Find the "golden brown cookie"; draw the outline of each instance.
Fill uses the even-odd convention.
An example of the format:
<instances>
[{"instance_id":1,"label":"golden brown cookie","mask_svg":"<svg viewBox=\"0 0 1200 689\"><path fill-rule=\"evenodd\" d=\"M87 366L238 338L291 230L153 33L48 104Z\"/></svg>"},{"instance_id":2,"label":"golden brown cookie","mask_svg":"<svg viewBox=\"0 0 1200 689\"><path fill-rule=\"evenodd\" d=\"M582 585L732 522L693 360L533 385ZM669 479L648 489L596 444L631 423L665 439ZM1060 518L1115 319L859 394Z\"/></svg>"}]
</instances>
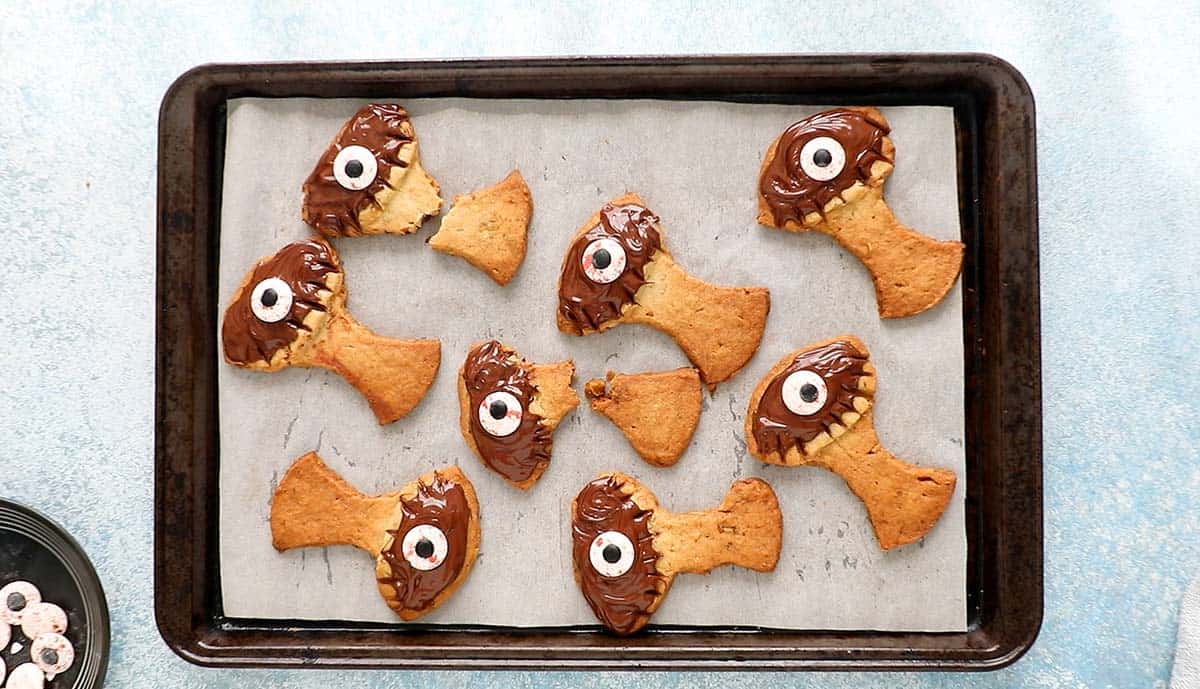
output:
<instances>
[{"instance_id":1,"label":"golden brown cookie","mask_svg":"<svg viewBox=\"0 0 1200 689\"><path fill-rule=\"evenodd\" d=\"M222 327L224 358L230 365L262 371L276 371L289 366L326 368L339 374L363 394L380 424L390 423L410 412L421 400L432 383L440 362L440 343L436 340L398 340L378 336L353 318L347 310L343 271L336 251L323 239L310 239L289 244L270 257L262 258L247 274L226 310Z\"/></svg>"},{"instance_id":2,"label":"golden brown cookie","mask_svg":"<svg viewBox=\"0 0 1200 689\"><path fill-rule=\"evenodd\" d=\"M726 287L709 284L690 275L677 265L663 244L659 220L636 194L627 194L608 203L576 232L562 264L559 286L558 330L578 336L601 332L622 323L642 323L658 329L674 339L698 370L703 381L711 386L730 378L750 360L759 345L770 305L768 289L757 287Z\"/></svg>"},{"instance_id":3,"label":"golden brown cookie","mask_svg":"<svg viewBox=\"0 0 1200 689\"><path fill-rule=\"evenodd\" d=\"M773 570L778 562L782 540L782 518L775 493L765 481L755 478L736 481L719 506L711 510L673 514L659 507L653 492L627 475L615 472L603 474L585 486L572 503L573 558L576 581L598 620L613 633L624 635L635 633L645 625L667 594L678 573L706 573L718 566L730 564L765 572Z\"/></svg>"},{"instance_id":4,"label":"golden brown cookie","mask_svg":"<svg viewBox=\"0 0 1200 689\"><path fill-rule=\"evenodd\" d=\"M842 108L819 113L793 124L769 146L760 170L758 197L759 224L792 231L817 230L829 235L863 262L873 277L880 317L895 318L917 314L939 303L954 284L961 269L964 244L956 241L939 241L916 232L898 221L883 198L883 183L893 170L895 153L887 120L875 108Z\"/></svg>"},{"instance_id":5,"label":"golden brown cookie","mask_svg":"<svg viewBox=\"0 0 1200 689\"><path fill-rule=\"evenodd\" d=\"M315 452L309 452L296 460L279 483L272 498L270 516L273 545L279 552L293 548L351 545L367 552L376 559L376 583L381 596L403 620L413 620L431 611L449 597L466 578L474 562L480 541L479 507L472 484L458 467L452 466L427 473L397 491L377 496L362 495L328 467Z\"/></svg>"},{"instance_id":6,"label":"golden brown cookie","mask_svg":"<svg viewBox=\"0 0 1200 689\"><path fill-rule=\"evenodd\" d=\"M429 239L429 246L440 252L461 257L502 286L512 279L524 258L526 249L526 235L532 212L531 194L519 171L513 170L499 183L469 194L455 196L450 210L442 220L439 231Z\"/></svg>"},{"instance_id":7,"label":"golden brown cookie","mask_svg":"<svg viewBox=\"0 0 1200 689\"><path fill-rule=\"evenodd\" d=\"M875 371L864 343L851 336L842 336L793 351L778 362L759 383L751 397L745 424L748 451L764 462L791 466L812 464L826 468L841 476L864 504L882 550L914 542L926 534L940 518L954 491L956 476L951 470L911 466L881 447L874 428L871 409L876 382Z\"/></svg>"},{"instance_id":8,"label":"golden brown cookie","mask_svg":"<svg viewBox=\"0 0 1200 689\"><path fill-rule=\"evenodd\" d=\"M578 406L578 398L571 385L574 374L574 363L568 360L547 364L533 364L520 357L514 349L494 340L473 345L459 371L460 429L464 439L481 461L511 484L523 490L529 489L543 474L551 459L553 433L562 419Z\"/></svg>"},{"instance_id":9,"label":"golden brown cookie","mask_svg":"<svg viewBox=\"0 0 1200 689\"><path fill-rule=\"evenodd\" d=\"M702 405L702 389L698 372L692 368L681 368L670 371L618 374L609 371L605 379L592 379L585 384L585 391L592 409L608 418L627 438L635 450L646 462L659 467L673 465L688 447L698 424Z\"/></svg>"},{"instance_id":10,"label":"golden brown cookie","mask_svg":"<svg viewBox=\"0 0 1200 689\"><path fill-rule=\"evenodd\" d=\"M319 159L303 186L302 216L305 222L327 237L352 236L383 233L408 234L418 229L425 219L437 214L442 206L438 183L421 166L417 139L411 120L404 108L393 104L368 104L347 121Z\"/></svg>"}]
</instances>

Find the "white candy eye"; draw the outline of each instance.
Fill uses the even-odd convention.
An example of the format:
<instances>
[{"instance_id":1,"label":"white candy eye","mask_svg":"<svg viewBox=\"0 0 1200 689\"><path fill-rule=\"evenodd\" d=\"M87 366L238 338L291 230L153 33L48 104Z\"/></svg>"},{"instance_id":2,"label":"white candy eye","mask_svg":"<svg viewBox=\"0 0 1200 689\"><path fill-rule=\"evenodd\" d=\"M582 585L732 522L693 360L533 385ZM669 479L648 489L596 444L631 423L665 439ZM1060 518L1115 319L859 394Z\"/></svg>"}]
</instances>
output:
<instances>
[{"instance_id":1,"label":"white candy eye","mask_svg":"<svg viewBox=\"0 0 1200 689\"><path fill-rule=\"evenodd\" d=\"M0 622L8 624L20 624L25 610L32 605L41 602L41 595L37 587L27 581L14 581L0 589Z\"/></svg>"},{"instance_id":2,"label":"white candy eye","mask_svg":"<svg viewBox=\"0 0 1200 689\"><path fill-rule=\"evenodd\" d=\"M517 430L521 423L523 416L523 409L519 400L513 395L505 391L496 391L487 395L479 406L478 413L480 424L487 433L493 436L500 437L508 436Z\"/></svg>"},{"instance_id":3,"label":"white candy eye","mask_svg":"<svg viewBox=\"0 0 1200 689\"><path fill-rule=\"evenodd\" d=\"M346 189L355 191L364 189L374 181L377 175L377 162L373 153L363 146L353 145L342 149L335 158L333 165L334 176L339 185Z\"/></svg>"},{"instance_id":4,"label":"white candy eye","mask_svg":"<svg viewBox=\"0 0 1200 689\"><path fill-rule=\"evenodd\" d=\"M45 673L47 679L52 679L69 668L74 662L74 650L72 644L62 635L54 633L45 633L34 639L30 652L32 662Z\"/></svg>"},{"instance_id":5,"label":"white candy eye","mask_svg":"<svg viewBox=\"0 0 1200 689\"><path fill-rule=\"evenodd\" d=\"M446 557L448 548L447 540L444 533L434 525L418 525L409 530L405 535L402 541L402 552L408 563L415 569L422 571L427 571L435 569L443 563Z\"/></svg>"},{"instance_id":6,"label":"white candy eye","mask_svg":"<svg viewBox=\"0 0 1200 689\"><path fill-rule=\"evenodd\" d=\"M283 320L290 312L293 301L293 293L289 285L280 278L268 278L261 281L255 286L251 296L251 308L256 318L267 323L273 323Z\"/></svg>"},{"instance_id":7,"label":"white candy eye","mask_svg":"<svg viewBox=\"0 0 1200 689\"><path fill-rule=\"evenodd\" d=\"M784 404L792 413L802 416L810 416L817 413L823 409L827 399L827 387L823 378L815 372L808 370L801 370L788 375L783 384L781 394Z\"/></svg>"},{"instance_id":8,"label":"white candy eye","mask_svg":"<svg viewBox=\"0 0 1200 689\"><path fill-rule=\"evenodd\" d=\"M9 624L5 622L0 622L0 652L3 652L11 639L11 628ZM4 678L0 677L0 684L1 686Z\"/></svg>"},{"instance_id":9,"label":"white candy eye","mask_svg":"<svg viewBox=\"0 0 1200 689\"><path fill-rule=\"evenodd\" d=\"M800 154L800 163L804 173L811 178L818 181L827 181L839 176L845 165L845 151L841 144L833 138L827 137L817 137L808 141L803 147Z\"/></svg>"},{"instance_id":10,"label":"white candy eye","mask_svg":"<svg viewBox=\"0 0 1200 689\"><path fill-rule=\"evenodd\" d=\"M25 663L16 667L9 676L7 684L5 686L9 689L42 689L45 685L45 676L42 670L31 663Z\"/></svg>"},{"instance_id":11,"label":"white candy eye","mask_svg":"<svg viewBox=\"0 0 1200 689\"><path fill-rule=\"evenodd\" d=\"M586 276L595 283L608 284L618 279L626 267L626 254L621 244L613 238L602 238L592 241L585 249L581 258L581 263Z\"/></svg>"},{"instance_id":12,"label":"white candy eye","mask_svg":"<svg viewBox=\"0 0 1200 689\"><path fill-rule=\"evenodd\" d=\"M633 544L627 536L617 531L606 531L596 536L590 546L589 556L592 567L601 575L605 577L616 577L624 574L630 570L634 562L635 552Z\"/></svg>"},{"instance_id":13,"label":"white candy eye","mask_svg":"<svg viewBox=\"0 0 1200 689\"><path fill-rule=\"evenodd\" d=\"M28 606L22 616L21 626L23 634L28 638L33 639L42 634L51 633L63 634L66 630L68 625L66 613L56 604L42 602Z\"/></svg>"}]
</instances>

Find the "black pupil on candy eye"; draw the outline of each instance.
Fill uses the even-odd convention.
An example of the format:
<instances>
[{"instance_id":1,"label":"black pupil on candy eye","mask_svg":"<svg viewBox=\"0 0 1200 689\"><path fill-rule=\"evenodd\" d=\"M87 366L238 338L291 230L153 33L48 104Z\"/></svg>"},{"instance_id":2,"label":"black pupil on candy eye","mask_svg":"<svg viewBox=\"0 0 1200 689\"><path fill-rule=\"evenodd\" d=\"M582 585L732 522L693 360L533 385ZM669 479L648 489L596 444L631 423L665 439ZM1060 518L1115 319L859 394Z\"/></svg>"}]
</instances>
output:
<instances>
[{"instance_id":1,"label":"black pupil on candy eye","mask_svg":"<svg viewBox=\"0 0 1200 689\"><path fill-rule=\"evenodd\" d=\"M621 550L616 544L610 544L603 547L602 556L605 561L611 564L617 563L621 558Z\"/></svg>"},{"instance_id":2,"label":"black pupil on candy eye","mask_svg":"<svg viewBox=\"0 0 1200 689\"><path fill-rule=\"evenodd\" d=\"M434 551L434 545L428 538L423 538L418 541L415 547L415 552L420 558L427 559L433 555Z\"/></svg>"},{"instance_id":3,"label":"black pupil on candy eye","mask_svg":"<svg viewBox=\"0 0 1200 689\"><path fill-rule=\"evenodd\" d=\"M602 270L607 268L611 264L612 258L608 250L602 248L593 253L593 266Z\"/></svg>"},{"instance_id":4,"label":"black pupil on candy eye","mask_svg":"<svg viewBox=\"0 0 1200 689\"><path fill-rule=\"evenodd\" d=\"M267 307L273 307L278 301L278 293L273 289L267 288L269 289L264 290L261 296L261 303Z\"/></svg>"},{"instance_id":5,"label":"black pupil on candy eye","mask_svg":"<svg viewBox=\"0 0 1200 689\"><path fill-rule=\"evenodd\" d=\"M55 665L58 663L59 659L58 653L52 649L44 649L41 653L41 660L48 665Z\"/></svg>"},{"instance_id":6,"label":"black pupil on candy eye","mask_svg":"<svg viewBox=\"0 0 1200 689\"><path fill-rule=\"evenodd\" d=\"M495 400L489 404L489 413L492 418L496 420L503 419L507 414L507 406L505 402L501 400Z\"/></svg>"},{"instance_id":7,"label":"black pupil on candy eye","mask_svg":"<svg viewBox=\"0 0 1200 689\"><path fill-rule=\"evenodd\" d=\"M827 167L832 161L832 155L828 149L819 149L813 153L813 162L820 167Z\"/></svg>"},{"instance_id":8,"label":"black pupil on candy eye","mask_svg":"<svg viewBox=\"0 0 1200 689\"><path fill-rule=\"evenodd\" d=\"M360 176L364 171L364 166L359 160L349 160L345 166L345 172L349 177L356 178Z\"/></svg>"},{"instance_id":9,"label":"black pupil on candy eye","mask_svg":"<svg viewBox=\"0 0 1200 689\"><path fill-rule=\"evenodd\" d=\"M8 595L6 602L8 607L11 611L18 612L24 609L26 606L27 601L24 595L18 592L15 592Z\"/></svg>"},{"instance_id":10,"label":"black pupil on candy eye","mask_svg":"<svg viewBox=\"0 0 1200 689\"><path fill-rule=\"evenodd\" d=\"M800 395L803 401L807 403L811 403L817 400L819 394L816 386L810 383L805 383L800 390Z\"/></svg>"}]
</instances>

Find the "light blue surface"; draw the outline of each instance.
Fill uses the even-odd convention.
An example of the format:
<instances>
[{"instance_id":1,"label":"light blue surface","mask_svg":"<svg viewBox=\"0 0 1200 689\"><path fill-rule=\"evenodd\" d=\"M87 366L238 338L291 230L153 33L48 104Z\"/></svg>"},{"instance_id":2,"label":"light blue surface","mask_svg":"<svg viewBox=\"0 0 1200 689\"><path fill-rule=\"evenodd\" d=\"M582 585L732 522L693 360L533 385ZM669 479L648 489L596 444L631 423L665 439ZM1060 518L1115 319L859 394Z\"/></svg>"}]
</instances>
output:
<instances>
[{"instance_id":1,"label":"light blue surface","mask_svg":"<svg viewBox=\"0 0 1200 689\"><path fill-rule=\"evenodd\" d=\"M334 8L212 2L66 5L9 0L0 7L0 232L8 256L0 298L0 492L52 514L90 551L108 591L115 637L108 687L366 687L737 686L745 687L1163 686L1169 673L1179 597L1200 559L1200 426L1197 422L1200 316L1197 264L1200 254L1200 152L1195 123L1200 107L1200 11L1194 3L1164 2L1147 9L1120 0L1077 7L1014 2L946 2L936 6L782 2L739 11L710 1L623 7L594 1L542 11L521 0L452 9L439 2L375 3L342 14ZM1024 73L1037 96L1045 403L1046 609L1042 633L1031 653L1009 669L986 675L589 674L216 671L191 667L170 653L157 635L152 615L152 412L156 119L161 93L179 73L209 61L690 52L832 52L849 51L985 51L1004 57Z\"/></svg>"}]
</instances>

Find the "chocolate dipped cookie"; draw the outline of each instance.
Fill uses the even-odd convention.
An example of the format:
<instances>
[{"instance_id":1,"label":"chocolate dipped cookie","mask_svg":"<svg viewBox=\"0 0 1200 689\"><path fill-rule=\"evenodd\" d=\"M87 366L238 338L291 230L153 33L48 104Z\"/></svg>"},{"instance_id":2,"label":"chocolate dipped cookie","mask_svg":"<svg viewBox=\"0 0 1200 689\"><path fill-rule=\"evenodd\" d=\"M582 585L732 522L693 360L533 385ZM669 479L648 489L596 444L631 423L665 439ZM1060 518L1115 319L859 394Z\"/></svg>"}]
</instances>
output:
<instances>
[{"instance_id":1,"label":"chocolate dipped cookie","mask_svg":"<svg viewBox=\"0 0 1200 689\"><path fill-rule=\"evenodd\" d=\"M273 546L281 552L292 548L350 545L369 553L376 561L375 573L378 591L390 608L404 620L413 620L432 611L456 590L470 572L480 543L479 507L472 484L458 467L452 466L427 473L395 492L374 496L362 495L327 466L315 452L309 452L296 460L281 480L272 497L270 519Z\"/></svg>"},{"instance_id":2,"label":"chocolate dipped cookie","mask_svg":"<svg viewBox=\"0 0 1200 689\"><path fill-rule=\"evenodd\" d=\"M328 242L316 238L290 243L271 256L260 260L246 275L225 312L221 334L225 361L234 366L263 371L277 371L290 366L327 368L339 374L363 394L380 424L390 423L410 412L421 400L432 383L440 362L440 343L436 340L400 340L381 337L357 321L347 310L343 271L337 253Z\"/></svg>"},{"instance_id":3,"label":"chocolate dipped cookie","mask_svg":"<svg viewBox=\"0 0 1200 689\"><path fill-rule=\"evenodd\" d=\"M605 331L622 323L640 323L654 327L673 338L698 370L703 381L711 387L730 378L750 360L760 343L770 305L769 290L759 287L728 287L712 285L688 274L665 249L659 217L648 209L637 194L626 194L603 206L576 233L562 263L558 292L557 326L564 333L582 335Z\"/></svg>"},{"instance_id":4,"label":"chocolate dipped cookie","mask_svg":"<svg viewBox=\"0 0 1200 689\"><path fill-rule=\"evenodd\" d=\"M852 492L862 500L881 548L886 550L913 542L925 535L942 515L954 491L957 477L951 470L914 466L894 456L880 444L873 423L872 410L876 381L875 371L864 343L851 336L841 336L794 351L781 359L760 382L751 397L744 427L748 451L763 462L790 466L813 465L827 468L842 477Z\"/></svg>"},{"instance_id":5,"label":"chocolate dipped cookie","mask_svg":"<svg viewBox=\"0 0 1200 689\"><path fill-rule=\"evenodd\" d=\"M887 120L875 108L840 108L819 113L790 125L770 146L761 165L758 188L758 223L790 231L816 230L827 234L862 261L872 276L881 318L897 318L918 314L940 302L953 286L961 269L964 245L957 241L938 241L904 226L894 215L883 197L884 182L894 168L895 150Z\"/></svg>"}]
</instances>

